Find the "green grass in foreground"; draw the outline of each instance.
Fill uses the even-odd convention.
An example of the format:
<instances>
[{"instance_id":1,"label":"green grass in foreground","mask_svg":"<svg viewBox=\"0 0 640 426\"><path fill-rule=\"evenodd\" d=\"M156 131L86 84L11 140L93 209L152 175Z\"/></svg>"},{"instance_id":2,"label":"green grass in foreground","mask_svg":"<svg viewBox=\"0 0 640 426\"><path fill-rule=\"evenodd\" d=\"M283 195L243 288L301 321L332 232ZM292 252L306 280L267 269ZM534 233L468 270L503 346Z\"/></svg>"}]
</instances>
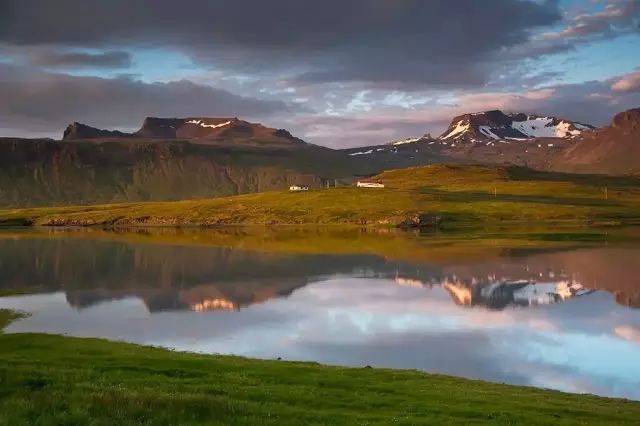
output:
<instances>
[{"instance_id":1,"label":"green grass in foreground","mask_svg":"<svg viewBox=\"0 0 640 426\"><path fill-rule=\"evenodd\" d=\"M470 424L477 423L514 424L636 424L640 416L640 403L488 383L410 371L320 366L316 364L252 360L235 357L197 355L94 339L83 339L37 334L0 335L0 424L94 424L98 425L129 424L356 424Z\"/></svg>"},{"instance_id":2,"label":"green grass in foreground","mask_svg":"<svg viewBox=\"0 0 640 426\"><path fill-rule=\"evenodd\" d=\"M425 215L439 215L445 218L444 224L455 228L461 224L512 222L571 222L611 224L626 223L640 220L640 178L622 178L537 172L519 168L497 168L456 165L433 165L385 172L375 178L387 186L383 189L373 189L349 187L311 191L306 193L272 192L221 198L170 202L133 203L85 206L5 210L0 212L0 224L11 225L29 224L42 225L89 225L104 224L127 225L220 225L243 224L328 224L371 225L397 225L409 218Z\"/></svg>"}]
</instances>

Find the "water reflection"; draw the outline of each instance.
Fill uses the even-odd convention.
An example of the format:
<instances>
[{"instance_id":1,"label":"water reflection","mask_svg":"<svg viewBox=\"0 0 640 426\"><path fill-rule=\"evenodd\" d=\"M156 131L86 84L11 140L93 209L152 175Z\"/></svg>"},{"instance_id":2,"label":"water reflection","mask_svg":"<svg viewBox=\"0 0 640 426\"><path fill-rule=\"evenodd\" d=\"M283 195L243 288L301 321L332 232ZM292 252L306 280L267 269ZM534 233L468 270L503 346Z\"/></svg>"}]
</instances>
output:
<instances>
[{"instance_id":1,"label":"water reflection","mask_svg":"<svg viewBox=\"0 0 640 426\"><path fill-rule=\"evenodd\" d=\"M638 266L640 246L634 244L504 247L494 250L481 244L472 250L465 241L431 245L432 241L411 241L412 250L400 250L396 244L390 254L360 252L335 254L310 253L290 244L286 250L272 250L283 242L273 236L263 251L176 242L139 241L111 236L62 234L54 236L37 234L0 238L0 288L20 289L34 294L0 298L0 308L23 309L34 315L10 326L9 332L38 331L85 336L97 336L195 351L302 360L357 366L367 365L410 368L489 380L640 399L640 324ZM419 251L424 261L400 253Z\"/></svg>"}]
</instances>

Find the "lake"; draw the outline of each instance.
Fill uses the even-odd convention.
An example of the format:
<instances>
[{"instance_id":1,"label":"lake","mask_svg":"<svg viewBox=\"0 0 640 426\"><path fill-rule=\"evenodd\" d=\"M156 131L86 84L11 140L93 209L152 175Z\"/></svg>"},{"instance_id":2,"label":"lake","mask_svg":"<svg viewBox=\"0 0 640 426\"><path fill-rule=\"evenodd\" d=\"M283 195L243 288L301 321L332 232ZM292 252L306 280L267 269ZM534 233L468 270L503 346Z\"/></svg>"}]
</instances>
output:
<instances>
[{"instance_id":1,"label":"lake","mask_svg":"<svg viewBox=\"0 0 640 426\"><path fill-rule=\"evenodd\" d=\"M230 354L261 358L312 361L334 365L406 368L485 380L640 400L640 232L636 229L615 232L497 232L451 236L363 230L192 230L146 229L122 231L78 230L0 230L0 295L0 308L22 310L31 315L8 326L5 333L39 332L107 338L194 352Z\"/></svg>"}]
</instances>

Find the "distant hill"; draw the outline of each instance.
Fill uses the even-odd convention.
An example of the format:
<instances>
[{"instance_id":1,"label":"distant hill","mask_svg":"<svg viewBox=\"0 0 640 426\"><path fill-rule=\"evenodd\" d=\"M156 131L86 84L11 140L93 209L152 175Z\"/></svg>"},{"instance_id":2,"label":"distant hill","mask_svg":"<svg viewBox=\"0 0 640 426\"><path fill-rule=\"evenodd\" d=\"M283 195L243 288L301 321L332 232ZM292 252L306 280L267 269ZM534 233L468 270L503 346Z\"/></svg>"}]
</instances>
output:
<instances>
[{"instance_id":1,"label":"distant hill","mask_svg":"<svg viewBox=\"0 0 640 426\"><path fill-rule=\"evenodd\" d=\"M610 126L582 133L573 144L552 161L550 168L555 170L588 173L614 174L619 175L640 173L640 107L616 114Z\"/></svg>"}]
</instances>

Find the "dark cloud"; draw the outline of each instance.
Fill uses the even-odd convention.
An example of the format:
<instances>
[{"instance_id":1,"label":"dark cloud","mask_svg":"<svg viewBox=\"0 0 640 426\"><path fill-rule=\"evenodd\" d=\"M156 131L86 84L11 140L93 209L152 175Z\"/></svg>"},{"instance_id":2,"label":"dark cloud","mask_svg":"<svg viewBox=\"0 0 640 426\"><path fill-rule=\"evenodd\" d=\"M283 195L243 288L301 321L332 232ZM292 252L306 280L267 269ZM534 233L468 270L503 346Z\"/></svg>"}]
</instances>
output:
<instances>
[{"instance_id":1,"label":"dark cloud","mask_svg":"<svg viewBox=\"0 0 640 426\"><path fill-rule=\"evenodd\" d=\"M247 70L282 69L298 73L303 81L366 81L370 82L473 86L485 83L502 49L525 42L532 30L559 22L560 14L556 1L510 0L492 0L491 7L477 0L334 0L312 1L284 0L187 0L178 2L169 0L112 0L108 2L96 0L5 0L0 15L0 41L20 45L57 44L67 46L101 47L122 46L158 46L179 48L201 62Z\"/></svg>"},{"instance_id":2,"label":"dark cloud","mask_svg":"<svg viewBox=\"0 0 640 426\"><path fill-rule=\"evenodd\" d=\"M120 51L107 51L99 53L73 52L61 51L38 51L29 56L30 63L36 66L48 68L129 68L132 63L131 56L128 52Z\"/></svg>"},{"instance_id":3,"label":"dark cloud","mask_svg":"<svg viewBox=\"0 0 640 426\"><path fill-rule=\"evenodd\" d=\"M145 116L237 116L249 118L264 117L280 112L292 111L293 107L286 103L238 96L226 91L185 81L149 84L126 78L109 79L93 77L82 77L37 71L29 68L0 64L0 99L7 100L0 103L0 129L21 129L20 134L48 134L56 137L70 121L78 121L101 127L136 128Z\"/></svg>"}]
</instances>

